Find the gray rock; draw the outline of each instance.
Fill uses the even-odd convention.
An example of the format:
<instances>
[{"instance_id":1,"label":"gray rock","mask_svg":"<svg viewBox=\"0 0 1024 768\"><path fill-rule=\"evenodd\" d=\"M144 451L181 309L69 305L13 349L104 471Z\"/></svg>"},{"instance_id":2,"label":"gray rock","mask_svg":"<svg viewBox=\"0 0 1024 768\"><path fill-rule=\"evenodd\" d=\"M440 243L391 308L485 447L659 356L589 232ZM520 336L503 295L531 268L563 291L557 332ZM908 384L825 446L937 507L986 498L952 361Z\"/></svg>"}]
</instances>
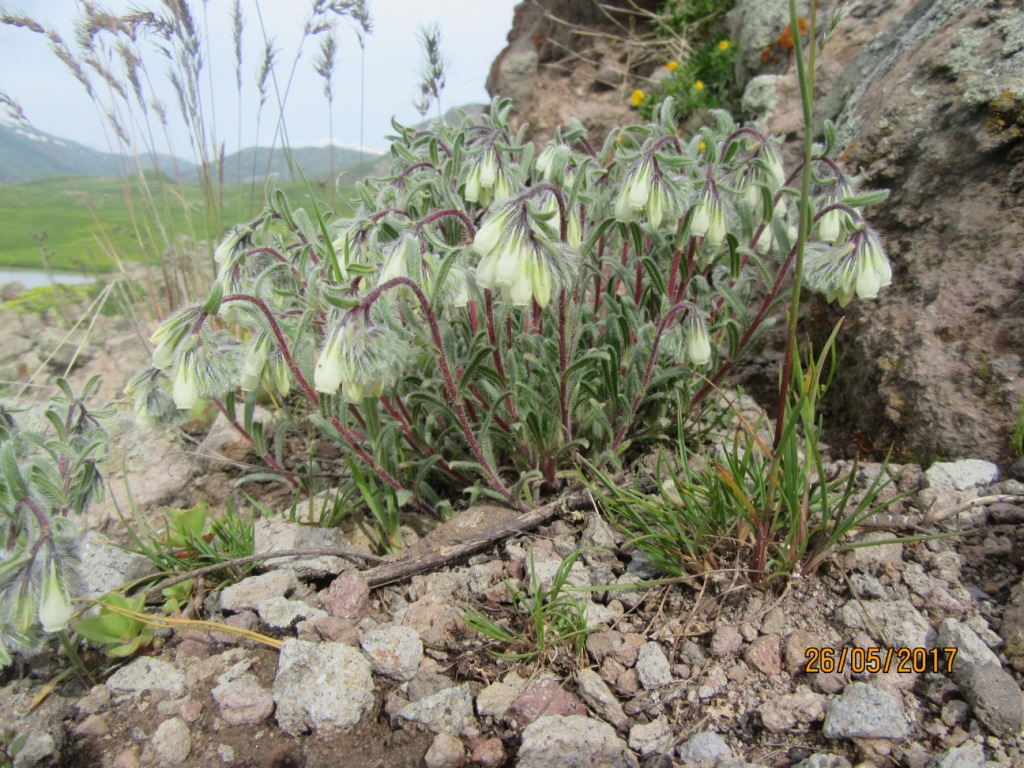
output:
<instances>
[{"instance_id":1,"label":"gray rock","mask_svg":"<svg viewBox=\"0 0 1024 768\"><path fill-rule=\"evenodd\" d=\"M405 626L388 626L367 631L362 637L360 645L369 658L372 668L375 673L401 681L409 681L415 676L423 657L423 645L416 630Z\"/></svg>"},{"instance_id":2,"label":"gray rock","mask_svg":"<svg viewBox=\"0 0 1024 768\"><path fill-rule=\"evenodd\" d=\"M328 616L325 610L312 607L303 602L286 598L282 596L273 596L261 601L258 608L258 612L262 621L272 628L287 629L293 627L299 620L313 619Z\"/></svg>"},{"instance_id":3,"label":"gray rock","mask_svg":"<svg viewBox=\"0 0 1024 768\"><path fill-rule=\"evenodd\" d=\"M517 676L513 679L511 674L502 681L498 681L486 687L478 694L476 702L477 712L480 716L500 717L504 715L515 700L522 692L527 682Z\"/></svg>"},{"instance_id":4,"label":"gray rock","mask_svg":"<svg viewBox=\"0 0 1024 768\"><path fill-rule=\"evenodd\" d=\"M158 760L161 765L172 766L181 765L185 763L192 749L192 740L189 726L179 717L172 717L159 725L151 739L151 746Z\"/></svg>"},{"instance_id":5,"label":"gray rock","mask_svg":"<svg viewBox=\"0 0 1024 768\"><path fill-rule=\"evenodd\" d=\"M711 654L716 657L721 657L738 654L744 642L743 638L736 626L726 625L716 628L712 636L711 643Z\"/></svg>"},{"instance_id":6,"label":"gray rock","mask_svg":"<svg viewBox=\"0 0 1024 768\"><path fill-rule=\"evenodd\" d=\"M619 730L624 730L628 723L628 719L621 705L599 674L591 669L585 668L577 673L578 694L592 711Z\"/></svg>"},{"instance_id":7,"label":"gray rock","mask_svg":"<svg viewBox=\"0 0 1024 768\"><path fill-rule=\"evenodd\" d=\"M136 581L157 572L156 566L146 557L125 550L116 546L103 536L95 531L87 531L82 536L79 543L79 572L82 588L78 596L94 599L120 588L127 583Z\"/></svg>"},{"instance_id":8,"label":"gray rock","mask_svg":"<svg viewBox=\"0 0 1024 768\"><path fill-rule=\"evenodd\" d=\"M744 89L741 103L744 114L750 116L755 122L759 122L765 117L774 112L779 103L779 89L792 82L781 76L772 74L762 74L751 78Z\"/></svg>"},{"instance_id":9,"label":"gray rock","mask_svg":"<svg viewBox=\"0 0 1024 768\"><path fill-rule=\"evenodd\" d=\"M837 755L822 753L817 753L802 761L796 764L795 768L851 768L850 762L844 757Z\"/></svg>"},{"instance_id":10,"label":"gray rock","mask_svg":"<svg viewBox=\"0 0 1024 768\"><path fill-rule=\"evenodd\" d=\"M981 768L985 763L985 756L982 746L975 741L971 740L958 747L952 748L935 758L928 764L928 768Z\"/></svg>"},{"instance_id":11,"label":"gray rock","mask_svg":"<svg viewBox=\"0 0 1024 768\"><path fill-rule=\"evenodd\" d=\"M641 646L638 651L635 667L641 684L647 691L671 683L672 679L671 666L660 644L655 642L648 642Z\"/></svg>"},{"instance_id":12,"label":"gray rock","mask_svg":"<svg viewBox=\"0 0 1024 768\"><path fill-rule=\"evenodd\" d=\"M1014 678L997 665L989 664L966 664L961 666L956 676L956 681L966 701L972 708L977 719L992 733L1001 738L1016 737L1024 726L1024 697Z\"/></svg>"},{"instance_id":13,"label":"gray rock","mask_svg":"<svg viewBox=\"0 0 1024 768\"><path fill-rule=\"evenodd\" d=\"M369 601L370 593L369 586L364 578L353 572L341 575L334 579L326 590L322 590L319 594L322 604L331 616L354 620L360 620L369 613Z\"/></svg>"},{"instance_id":14,"label":"gray rock","mask_svg":"<svg viewBox=\"0 0 1024 768\"><path fill-rule=\"evenodd\" d=\"M989 485L997 480L999 476L999 468L991 462L974 459L965 459L954 462L937 462L927 469L925 473L927 487L938 489L946 488L958 491L965 491Z\"/></svg>"},{"instance_id":15,"label":"gray rock","mask_svg":"<svg viewBox=\"0 0 1024 768\"><path fill-rule=\"evenodd\" d=\"M898 699L888 691L865 683L855 682L847 686L842 695L832 700L824 722L823 733L827 738L836 739L867 738L899 740L906 737L909 732L909 726L904 717Z\"/></svg>"},{"instance_id":16,"label":"gray rock","mask_svg":"<svg viewBox=\"0 0 1024 768\"><path fill-rule=\"evenodd\" d=\"M464 745L458 737L443 732L436 735L424 758L425 768L461 768L466 762L466 754Z\"/></svg>"},{"instance_id":17,"label":"gray rock","mask_svg":"<svg viewBox=\"0 0 1024 768\"><path fill-rule=\"evenodd\" d=\"M373 706L373 683L370 664L359 651L344 644L334 643L315 644L303 641L287 639L280 652L277 675L273 687L274 700L277 707L276 719L281 728L290 735L296 736L312 729L317 731L354 725Z\"/></svg>"},{"instance_id":18,"label":"gray rock","mask_svg":"<svg viewBox=\"0 0 1024 768\"><path fill-rule=\"evenodd\" d=\"M696 763L704 761L714 761L733 758L733 754L731 749L723 738L715 732L710 730L706 730L696 734L679 746L677 753L683 763Z\"/></svg>"},{"instance_id":19,"label":"gray rock","mask_svg":"<svg viewBox=\"0 0 1024 768\"><path fill-rule=\"evenodd\" d=\"M887 601L883 600L861 601L850 600L839 609L837 616L848 627L855 630L861 630L871 633L877 626L882 636L875 640L882 640L888 647L895 648L905 647L909 648L926 647L931 628L928 622L908 600Z\"/></svg>"},{"instance_id":20,"label":"gray rock","mask_svg":"<svg viewBox=\"0 0 1024 768\"><path fill-rule=\"evenodd\" d=\"M273 695L259 684L258 680L252 675L245 673L234 679L222 682L212 690L212 695L219 707L221 715L228 724L253 726L261 723L272 714L274 707Z\"/></svg>"},{"instance_id":21,"label":"gray rock","mask_svg":"<svg viewBox=\"0 0 1024 768\"><path fill-rule=\"evenodd\" d=\"M887 566L898 566L902 563L903 545L899 543L889 543L858 547L853 553L854 567L858 570L869 573L873 573L883 569ZM857 536L856 540L858 544L891 540L891 534L883 531L869 531Z\"/></svg>"},{"instance_id":22,"label":"gray rock","mask_svg":"<svg viewBox=\"0 0 1024 768\"><path fill-rule=\"evenodd\" d=\"M435 733L447 733L456 736L475 724L472 697L468 683L459 686L451 687L407 705L398 712L398 716L405 720L422 724Z\"/></svg>"},{"instance_id":23,"label":"gray rock","mask_svg":"<svg viewBox=\"0 0 1024 768\"><path fill-rule=\"evenodd\" d=\"M257 519L254 525L254 554L289 550L356 549L341 529L297 524L280 517L270 517ZM298 577L305 580L326 578L354 568L353 564L344 558L327 555L276 558L266 562L268 567L276 570L285 568L293 570Z\"/></svg>"},{"instance_id":24,"label":"gray rock","mask_svg":"<svg viewBox=\"0 0 1024 768\"><path fill-rule=\"evenodd\" d=\"M862 573L855 573L851 575L851 584L856 594L863 599L879 599L885 597L885 588L881 583L879 579L873 575Z\"/></svg>"},{"instance_id":25,"label":"gray rock","mask_svg":"<svg viewBox=\"0 0 1024 768\"><path fill-rule=\"evenodd\" d=\"M554 715L537 719L523 730L517 768L637 768L638 762L625 741L619 737L610 725L581 715L567 716Z\"/></svg>"},{"instance_id":26,"label":"gray rock","mask_svg":"<svg viewBox=\"0 0 1024 768\"><path fill-rule=\"evenodd\" d=\"M169 662L149 657L142 657L132 661L118 670L107 680L106 684L116 700L139 697L144 691L164 691L168 698L180 698L185 692L185 675Z\"/></svg>"},{"instance_id":27,"label":"gray rock","mask_svg":"<svg viewBox=\"0 0 1024 768\"><path fill-rule=\"evenodd\" d=\"M956 648L957 652L953 659L951 670L951 675L958 684L960 671L973 664L991 664L999 666L1000 662L997 656L978 636L969 626L951 618L941 622L937 629L934 647L939 649L950 648Z\"/></svg>"},{"instance_id":28,"label":"gray rock","mask_svg":"<svg viewBox=\"0 0 1024 768\"><path fill-rule=\"evenodd\" d=\"M638 577L642 580L651 580L659 578L662 574L658 568L642 550L637 549L632 552L630 561L627 566L626 572L634 575Z\"/></svg>"},{"instance_id":29,"label":"gray rock","mask_svg":"<svg viewBox=\"0 0 1024 768\"><path fill-rule=\"evenodd\" d=\"M239 612L247 609L258 610L264 601L273 597L283 597L293 593L298 586L298 580L293 570L276 570L270 572L250 577L227 587L220 594L220 602L222 610L233 612Z\"/></svg>"},{"instance_id":30,"label":"gray rock","mask_svg":"<svg viewBox=\"0 0 1024 768\"><path fill-rule=\"evenodd\" d=\"M636 724L630 729L628 741L630 748L644 757L667 754L671 751L674 740L673 731L666 718L659 717L646 724Z\"/></svg>"},{"instance_id":31,"label":"gray rock","mask_svg":"<svg viewBox=\"0 0 1024 768\"><path fill-rule=\"evenodd\" d=\"M828 709L828 699L824 695L804 690L791 694L787 694L769 699L759 708L765 728L773 732L782 732L805 726L823 720Z\"/></svg>"}]
</instances>

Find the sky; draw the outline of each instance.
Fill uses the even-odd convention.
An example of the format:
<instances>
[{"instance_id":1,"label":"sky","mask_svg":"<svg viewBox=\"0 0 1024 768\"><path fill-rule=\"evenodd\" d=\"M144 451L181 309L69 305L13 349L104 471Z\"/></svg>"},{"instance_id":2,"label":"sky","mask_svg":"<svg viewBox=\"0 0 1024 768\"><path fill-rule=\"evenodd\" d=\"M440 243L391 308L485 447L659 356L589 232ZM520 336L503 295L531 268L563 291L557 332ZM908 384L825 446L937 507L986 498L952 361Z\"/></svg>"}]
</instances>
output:
<instances>
[{"instance_id":1,"label":"sky","mask_svg":"<svg viewBox=\"0 0 1024 768\"><path fill-rule=\"evenodd\" d=\"M423 56L418 40L418 27L438 23L442 32L441 51L448 60L447 84L441 95L442 108L490 102L484 85L492 62L504 47L517 0L367 0L375 29L365 41L363 146L385 151L393 115L402 124L413 125L423 119L415 107ZM208 123L215 116L217 146L223 142L227 153L258 143L271 144L279 114L273 82L257 128L258 97L256 79L265 44L255 0L243 0L242 104L239 109L231 19L232 0L190 0L198 26L207 30L201 86ZM50 49L44 36L8 26L0 26L0 91L18 102L34 128L108 152L117 146L107 119L79 82ZM337 26L338 56L333 80L334 106L329 111L322 78L313 71L322 36L306 39L285 104L284 122L291 147L328 144L331 115L335 144L355 147L360 145L360 89L361 51L353 23L345 18ZM278 50L276 72L279 91L283 94L313 0L257 0L264 27ZM159 121L151 117L155 148L189 158L192 152L168 74L168 60L155 49L155 38L138 41L152 90L168 109L170 141L161 138ZM22 13L56 29L75 51L75 20L80 18L80 0L0 0L0 9L12 15ZM161 0L94 0L115 14L142 7L160 10ZM137 131L148 132L135 107ZM98 92L106 93L102 79L91 77ZM119 59L111 69L122 72Z\"/></svg>"}]
</instances>

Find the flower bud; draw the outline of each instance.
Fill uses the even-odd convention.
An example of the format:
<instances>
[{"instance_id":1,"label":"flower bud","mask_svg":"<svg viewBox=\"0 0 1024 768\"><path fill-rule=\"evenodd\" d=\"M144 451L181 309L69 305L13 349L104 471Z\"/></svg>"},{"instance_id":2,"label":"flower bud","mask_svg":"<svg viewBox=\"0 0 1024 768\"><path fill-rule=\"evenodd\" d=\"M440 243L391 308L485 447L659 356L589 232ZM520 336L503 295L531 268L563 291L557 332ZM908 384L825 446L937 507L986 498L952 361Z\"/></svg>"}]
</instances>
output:
<instances>
[{"instance_id":1,"label":"flower bud","mask_svg":"<svg viewBox=\"0 0 1024 768\"><path fill-rule=\"evenodd\" d=\"M709 203L702 197L694 206L689 229L690 235L697 237L702 237L706 235L711 221L711 213Z\"/></svg>"},{"instance_id":2,"label":"flower bud","mask_svg":"<svg viewBox=\"0 0 1024 768\"><path fill-rule=\"evenodd\" d=\"M840 238L841 234L841 224L839 210L833 209L825 212L818 220L818 238L824 242L833 243L837 242Z\"/></svg>"},{"instance_id":3,"label":"flower bud","mask_svg":"<svg viewBox=\"0 0 1024 768\"><path fill-rule=\"evenodd\" d=\"M480 164L479 181L480 187L486 189L490 189L494 187L497 177L498 170L496 152L487 150Z\"/></svg>"},{"instance_id":4,"label":"flower bud","mask_svg":"<svg viewBox=\"0 0 1024 768\"><path fill-rule=\"evenodd\" d=\"M706 365L710 360L712 351L709 337L703 319L696 315L691 315L687 325L687 356L691 364L698 366Z\"/></svg>"}]
</instances>

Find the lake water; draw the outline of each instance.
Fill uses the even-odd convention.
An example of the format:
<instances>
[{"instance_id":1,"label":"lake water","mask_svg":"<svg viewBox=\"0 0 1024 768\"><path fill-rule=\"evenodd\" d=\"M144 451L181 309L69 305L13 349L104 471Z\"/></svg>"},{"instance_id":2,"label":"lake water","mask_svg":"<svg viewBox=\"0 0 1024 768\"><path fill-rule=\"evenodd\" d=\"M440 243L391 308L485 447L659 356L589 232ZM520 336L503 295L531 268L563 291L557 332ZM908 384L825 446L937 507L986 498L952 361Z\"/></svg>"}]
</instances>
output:
<instances>
[{"instance_id":1,"label":"lake water","mask_svg":"<svg viewBox=\"0 0 1024 768\"><path fill-rule=\"evenodd\" d=\"M32 288L50 284L51 278L45 271L41 270L10 268L0 268L0 286L13 282L18 282L27 288ZM70 273L52 272L52 281L58 283L86 283L95 280L92 276Z\"/></svg>"}]
</instances>

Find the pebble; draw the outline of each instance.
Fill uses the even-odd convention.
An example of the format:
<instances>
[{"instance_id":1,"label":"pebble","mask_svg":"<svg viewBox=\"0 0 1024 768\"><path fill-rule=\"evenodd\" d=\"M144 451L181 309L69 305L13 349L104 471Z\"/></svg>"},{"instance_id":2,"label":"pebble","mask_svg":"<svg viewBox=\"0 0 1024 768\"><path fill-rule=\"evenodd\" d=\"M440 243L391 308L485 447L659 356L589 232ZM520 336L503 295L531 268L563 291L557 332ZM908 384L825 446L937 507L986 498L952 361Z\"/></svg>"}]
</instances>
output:
<instances>
[{"instance_id":1,"label":"pebble","mask_svg":"<svg viewBox=\"0 0 1024 768\"><path fill-rule=\"evenodd\" d=\"M290 550L355 549L340 528L332 528L294 523L280 517L264 517L254 521L254 554ZM322 579L352 568L351 562L336 556L312 555L267 560L267 567L277 570L286 569L293 570L298 578L306 580Z\"/></svg>"},{"instance_id":2,"label":"pebble","mask_svg":"<svg viewBox=\"0 0 1024 768\"><path fill-rule=\"evenodd\" d=\"M510 725L522 727L542 717L554 715L564 716L585 715L587 711L582 701L572 693L564 689L559 681L549 677L544 677L529 683L508 709L505 716Z\"/></svg>"},{"instance_id":3,"label":"pebble","mask_svg":"<svg viewBox=\"0 0 1024 768\"><path fill-rule=\"evenodd\" d=\"M674 735L671 727L666 719L659 717L646 724L636 724L629 731L628 741L630 748L644 757L668 753L671 749L674 741Z\"/></svg>"},{"instance_id":4,"label":"pebble","mask_svg":"<svg viewBox=\"0 0 1024 768\"><path fill-rule=\"evenodd\" d=\"M989 485L995 482L999 476L998 466L990 462L976 459L965 459L954 462L937 462L931 465L925 472L927 487L937 489L950 489L958 491L965 491Z\"/></svg>"},{"instance_id":5,"label":"pebble","mask_svg":"<svg viewBox=\"0 0 1024 768\"><path fill-rule=\"evenodd\" d=\"M252 726L260 724L271 715L274 709L274 699L272 694L260 685L254 676L246 673L235 679L221 683L212 690L212 696L219 706L221 716L230 725L245 725Z\"/></svg>"},{"instance_id":6,"label":"pebble","mask_svg":"<svg viewBox=\"0 0 1024 768\"><path fill-rule=\"evenodd\" d=\"M953 659L951 676L957 681L961 670L972 664L1000 664L998 657L978 636L976 632L969 626L953 618L949 618L941 622L936 631L935 647L940 649L956 647L957 651Z\"/></svg>"},{"instance_id":7,"label":"pebble","mask_svg":"<svg viewBox=\"0 0 1024 768\"><path fill-rule=\"evenodd\" d=\"M192 742L191 733L186 723L178 717L173 717L161 723L156 730L151 739L151 745L160 763L170 766L181 765L185 763L192 749Z\"/></svg>"},{"instance_id":8,"label":"pebble","mask_svg":"<svg viewBox=\"0 0 1024 768\"><path fill-rule=\"evenodd\" d=\"M876 626L882 637L873 639L884 641L887 647L896 648L915 648L928 646L927 638L932 631L930 624L908 600L879 600L859 601L851 600L843 605L837 612L838 617L848 628L873 632Z\"/></svg>"},{"instance_id":9,"label":"pebble","mask_svg":"<svg viewBox=\"0 0 1024 768\"><path fill-rule=\"evenodd\" d=\"M580 715L570 716L553 715L538 719L524 729L516 768L638 768L638 762L624 740L619 737L609 724Z\"/></svg>"},{"instance_id":10,"label":"pebble","mask_svg":"<svg viewBox=\"0 0 1024 768\"><path fill-rule=\"evenodd\" d=\"M805 690L772 698L767 701L761 706L760 711L764 726L770 731L778 733L809 725L824 720L828 707L828 700L826 696Z\"/></svg>"},{"instance_id":11,"label":"pebble","mask_svg":"<svg viewBox=\"0 0 1024 768\"><path fill-rule=\"evenodd\" d=\"M354 573L347 573L339 576L331 582L327 589L320 591L319 596L322 604L330 616L349 620L356 622L369 614L369 606L370 590L366 579Z\"/></svg>"},{"instance_id":12,"label":"pebble","mask_svg":"<svg viewBox=\"0 0 1024 768\"><path fill-rule=\"evenodd\" d=\"M327 615L325 611L310 606L303 602L286 598L282 596L274 596L262 601L258 607L258 611L261 618L268 626L279 629L287 629L293 627L299 620L323 617Z\"/></svg>"},{"instance_id":13,"label":"pebble","mask_svg":"<svg viewBox=\"0 0 1024 768\"><path fill-rule=\"evenodd\" d=\"M447 733L443 732L437 734L427 751L424 760L425 768L460 768L466 764L466 751L460 738Z\"/></svg>"},{"instance_id":14,"label":"pebble","mask_svg":"<svg viewBox=\"0 0 1024 768\"><path fill-rule=\"evenodd\" d=\"M618 730L625 730L629 721L620 703L615 697L607 685L595 671L584 668L577 673L578 694L591 709L595 713Z\"/></svg>"},{"instance_id":15,"label":"pebble","mask_svg":"<svg viewBox=\"0 0 1024 768\"><path fill-rule=\"evenodd\" d=\"M704 761L718 761L724 759L729 759L733 757L732 751L722 736L711 730L706 730L697 733L679 746L677 752L680 759L684 764L691 763L698 763Z\"/></svg>"},{"instance_id":16,"label":"pebble","mask_svg":"<svg viewBox=\"0 0 1024 768\"><path fill-rule=\"evenodd\" d=\"M482 690L478 695L476 701L477 712L480 717L502 717L525 687L525 683L517 686L500 681L496 681Z\"/></svg>"},{"instance_id":17,"label":"pebble","mask_svg":"<svg viewBox=\"0 0 1024 768\"><path fill-rule=\"evenodd\" d=\"M990 732L1002 738L1016 737L1024 726L1024 696L1013 677L996 664L966 664L961 666L954 679L960 688L964 698L973 710L976 717Z\"/></svg>"},{"instance_id":18,"label":"pebble","mask_svg":"<svg viewBox=\"0 0 1024 768\"><path fill-rule=\"evenodd\" d=\"M710 648L712 656L719 658L732 655L737 655L742 647L744 642L743 638L738 629L733 626L723 626L716 628L712 636Z\"/></svg>"},{"instance_id":19,"label":"pebble","mask_svg":"<svg viewBox=\"0 0 1024 768\"><path fill-rule=\"evenodd\" d=\"M458 686L447 688L433 695L407 705L398 712L398 717L405 720L422 724L434 733L445 733L455 736L475 725L472 698L468 682Z\"/></svg>"},{"instance_id":20,"label":"pebble","mask_svg":"<svg viewBox=\"0 0 1024 768\"><path fill-rule=\"evenodd\" d=\"M417 632L412 628L405 626L388 626L371 630L362 636L361 647L368 657L375 673L400 681L410 681L416 674L423 657L423 645Z\"/></svg>"},{"instance_id":21,"label":"pebble","mask_svg":"<svg viewBox=\"0 0 1024 768\"><path fill-rule=\"evenodd\" d=\"M648 642L638 648L635 667L641 685L648 691L668 684L672 682L671 666L660 644L655 642Z\"/></svg>"},{"instance_id":22,"label":"pebble","mask_svg":"<svg viewBox=\"0 0 1024 768\"><path fill-rule=\"evenodd\" d=\"M822 732L826 738L835 739L867 738L872 739L903 739L909 732L909 727L903 715L899 700L887 690L860 682L854 682L846 687L842 695L832 700L826 715Z\"/></svg>"},{"instance_id":23,"label":"pebble","mask_svg":"<svg viewBox=\"0 0 1024 768\"><path fill-rule=\"evenodd\" d=\"M90 736L100 738L108 736L111 730L108 713L100 713L98 714L91 714L74 728L76 734L82 736Z\"/></svg>"},{"instance_id":24,"label":"pebble","mask_svg":"<svg viewBox=\"0 0 1024 768\"><path fill-rule=\"evenodd\" d=\"M163 691L167 698L181 698L185 693L185 675L168 662L150 657L139 657L118 670L107 680L106 685L116 698L139 697L145 691Z\"/></svg>"},{"instance_id":25,"label":"pebble","mask_svg":"<svg viewBox=\"0 0 1024 768\"><path fill-rule=\"evenodd\" d=\"M288 735L296 736L307 731L347 727L356 724L372 706L374 701L372 676L370 664L360 652L349 646L338 643L315 644L287 638L280 652L277 673L273 688L273 696L277 709L276 718L279 725Z\"/></svg>"},{"instance_id":26,"label":"pebble","mask_svg":"<svg viewBox=\"0 0 1024 768\"><path fill-rule=\"evenodd\" d=\"M476 743L471 751L470 760L473 765L478 765L482 768L501 768L506 765L507 757L503 742L498 738L489 738Z\"/></svg>"},{"instance_id":27,"label":"pebble","mask_svg":"<svg viewBox=\"0 0 1024 768\"><path fill-rule=\"evenodd\" d=\"M850 762L844 757L838 755L822 753L817 753L798 763L793 768L851 768Z\"/></svg>"},{"instance_id":28,"label":"pebble","mask_svg":"<svg viewBox=\"0 0 1024 768\"><path fill-rule=\"evenodd\" d=\"M782 639L780 635L767 635L758 637L752 642L744 655L744 659L749 666L765 675L772 676L782 674Z\"/></svg>"},{"instance_id":29,"label":"pebble","mask_svg":"<svg viewBox=\"0 0 1024 768\"><path fill-rule=\"evenodd\" d=\"M935 758L929 764L929 768L981 768L985 763L983 747L972 739L961 746L952 748Z\"/></svg>"},{"instance_id":30,"label":"pebble","mask_svg":"<svg viewBox=\"0 0 1024 768\"><path fill-rule=\"evenodd\" d=\"M264 601L272 597L284 597L294 592L298 587L298 580L294 570L284 569L249 577L237 583L224 588L220 594L220 603L222 611L239 612L247 609L257 610Z\"/></svg>"}]
</instances>

